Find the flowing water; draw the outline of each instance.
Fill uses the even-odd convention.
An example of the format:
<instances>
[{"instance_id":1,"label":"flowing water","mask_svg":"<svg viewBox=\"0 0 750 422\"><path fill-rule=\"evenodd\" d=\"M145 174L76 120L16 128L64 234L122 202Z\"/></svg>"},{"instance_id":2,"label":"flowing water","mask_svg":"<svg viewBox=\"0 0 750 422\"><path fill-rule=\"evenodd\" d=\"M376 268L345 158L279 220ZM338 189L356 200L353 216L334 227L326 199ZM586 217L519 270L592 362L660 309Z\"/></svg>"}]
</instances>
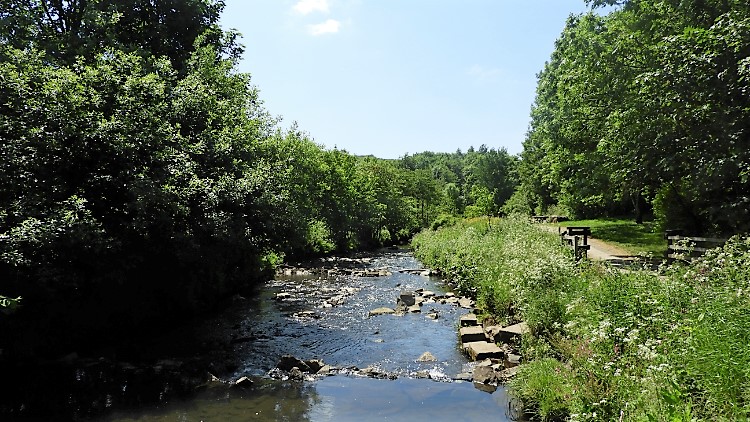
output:
<instances>
[{"instance_id":1,"label":"flowing water","mask_svg":"<svg viewBox=\"0 0 750 422\"><path fill-rule=\"evenodd\" d=\"M299 275L280 276L270 281L252 299L237 298L224 312L205 322L201 339L183 338L184 347L176 340L167 340L190 354L190 344L226 344L225 350L216 369L221 378L232 381L246 375L254 381L249 388L230 387L222 383L214 383L194 394L169 395L170 387L160 387L158 404L109 405L107 401L126 391L127 382L121 382L105 399L107 421L391 421L407 420L460 421L510 420L508 399L504 389L477 388L470 382L454 380L459 373L471 372L471 365L459 349L457 330L459 316L469 311L454 304L426 303L417 314L369 316L369 311L384 306L394 308L400 291L422 289L441 295L449 288L438 278L400 272L421 266L408 252L387 250L354 260L328 262L329 266L346 264L363 268L387 270L387 276L367 277L348 274L331 276ZM334 376L307 376L304 381L296 381L277 373L276 379L266 376L286 353L302 359L319 359L337 368ZM429 362L417 361L424 352L430 352L437 360ZM361 368L368 368L385 380L364 376Z\"/></svg>"}]
</instances>

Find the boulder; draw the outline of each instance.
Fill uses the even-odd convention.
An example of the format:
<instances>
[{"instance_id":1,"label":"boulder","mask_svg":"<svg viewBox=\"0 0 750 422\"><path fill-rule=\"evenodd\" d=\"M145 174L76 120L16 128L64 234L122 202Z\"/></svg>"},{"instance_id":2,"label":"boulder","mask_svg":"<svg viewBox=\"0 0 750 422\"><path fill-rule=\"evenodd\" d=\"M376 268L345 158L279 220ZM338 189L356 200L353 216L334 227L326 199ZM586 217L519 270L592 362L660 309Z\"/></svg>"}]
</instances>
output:
<instances>
[{"instance_id":1,"label":"boulder","mask_svg":"<svg viewBox=\"0 0 750 422\"><path fill-rule=\"evenodd\" d=\"M245 388L251 387L253 385L253 381L248 378L249 377L243 376L235 381L234 384L235 386Z\"/></svg>"},{"instance_id":2,"label":"boulder","mask_svg":"<svg viewBox=\"0 0 750 422\"><path fill-rule=\"evenodd\" d=\"M370 311L368 316L375 316L389 314L394 314L396 311L394 309L386 307L381 307Z\"/></svg>"},{"instance_id":3,"label":"boulder","mask_svg":"<svg viewBox=\"0 0 750 422\"><path fill-rule=\"evenodd\" d=\"M289 372L289 379L290 379L294 381L303 381L304 379L304 375L301 369L296 367L293 367Z\"/></svg>"},{"instance_id":4,"label":"boulder","mask_svg":"<svg viewBox=\"0 0 750 422\"><path fill-rule=\"evenodd\" d=\"M503 327L496 325L492 325L490 326L486 326L484 329L486 334L489 339L497 343L502 343L500 336L499 338L498 336Z\"/></svg>"},{"instance_id":5,"label":"boulder","mask_svg":"<svg viewBox=\"0 0 750 422\"><path fill-rule=\"evenodd\" d=\"M412 375L416 376L415 377L415 378L424 379L430 379L431 377L429 371L425 370L420 370L422 371L418 371Z\"/></svg>"},{"instance_id":6,"label":"boulder","mask_svg":"<svg viewBox=\"0 0 750 422\"><path fill-rule=\"evenodd\" d=\"M475 382L473 384L476 389L487 393L492 394L497 390L497 386L489 384L486 384Z\"/></svg>"},{"instance_id":7,"label":"boulder","mask_svg":"<svg viewBox=\"0 0 750 422\"><path fill-rule=\"evenodd\" d=\"M417 362L433 362L437 361L437 358L428 351L428 352L423 353L417 360Z\"/></svg>"},{"instance_id":8,"label":"boulder","mask_svg":"<svg viewBox=\"0 0 750 422\"><path fill-rule=\"evenodd\" d=\"M399 304L403 304L406 306L410 306L415 305L415 295L413 291L402 291L399 296L398 302Z\"/></svg>"},{"instance_id":9,"label":"boulder","mask_svg":"<svg viewBox=\"0 0 750 422\"><path fill-rule=\"evenodd\" d=\"M426 317L433 320L437 320L439 318L439 314L436 310L432 310L428 313L427 313Z\"/></svg>"},{"instance_id":10,"label":"boulder","mask_svg":"<svg viewBox=\"0 0 750 422\"><path fill-rule=\"evenodd\" d=\"M407 312L414 313L420 313L421 311L421 310L420 306L415 304L416 305L409 306L406 310Z\"/></svg>"},{"instance_id":11,"label":"boulder","mask_svg":"<svg viewBox=\"0 0 750 422\"><path fill-rule=\"evenodd\" d=\"M278 363L277 363L276 367L281 370L289 372L294 368L296 368L301 371L310 372L310 368L307 363L291 355L284 355Z\"/></svg>"},{"instance_id":12,"label":"boulder","mask_svg":"<svg viewBox=\"0 0 750 422\"><path fill-rule=\"evenodd\" d=\"M468 373L458 373L453 379L456 381L471 381L472 379L472 374Z\"/></svg>"},{"instance_id":13,"label":"boulder","mask_svg":"<svg viewBox=\"0 0 750 422\"><path fill-rule=\"evenodd\" d=\"M501 381L495 369L491 366L478 366L474 369L472 377L475 383L498 385L497 384Z\"/></svg>"},{"instance_id":14,"label":"boulder","mask_svg":"<svg viewBox=\"0 0 750 422\"><path fill-rule=\"evenodd\" d=\"M517 374L520 368L520 366L514 366L516 367L507 368L497 373L498 377L499 378L501 383L504 383L509 381L513 379Z\"/></svg>"},{"instance_id":15,"label":"boulder","mask_svg":"<svg viewBox=\"0 0 750 422\"><path fill-rule=\"evenodd\" d=\"M470 299L465 297L461 297L458 301L458 305L463 308L470 309L474 308L475 303L474 301Z\"/></svg>"},{"instance_id":16,"label":"boulder","mask_svg":"<svg viewBox=\"0 0 750 422\"><path fill-rule=\"evenodd\" d=\"M325 366L326 366L324 362L322 360L316 359L310 359L312 360L307 360L303 362L308 366L309 370L308 372L313 374L317 373Z\"/></svg>"},{"instance_id":17,"label":"boulder","mask_svg":"<svg viewBox=\"0 0 750 422\"><path fill-rule=\"evenodd\" d=\"M316 372L317 375L332 375L336 372L336 368L330 365L325 365Z\"/></svg>"}]
</instances>

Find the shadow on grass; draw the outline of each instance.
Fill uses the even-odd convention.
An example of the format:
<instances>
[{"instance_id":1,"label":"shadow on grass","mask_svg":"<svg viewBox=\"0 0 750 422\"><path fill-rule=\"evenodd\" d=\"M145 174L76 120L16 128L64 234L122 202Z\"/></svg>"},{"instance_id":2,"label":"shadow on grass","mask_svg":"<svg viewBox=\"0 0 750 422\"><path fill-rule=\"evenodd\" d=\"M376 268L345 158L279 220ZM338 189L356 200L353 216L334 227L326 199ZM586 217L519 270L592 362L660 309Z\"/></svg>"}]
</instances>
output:
<instances>
[{"instance_id":1,"label":"shadow on grass","mask_svg":"<svg viewBox=\"0 0 750 422\"><path fill-rule=\"evenodd\" d=\"M561 226L587 226L591 227L593 237L607 242L611 242L635 254L652 254L655 256L660 256L664 254L666 250L666 243L661 232L656 232L656 224L652 221L647 221L642 224L636 224L633 219L617 218L601 218L603 219L581 220L571 221L558 224Z\"/></svg>"}]
</instances>

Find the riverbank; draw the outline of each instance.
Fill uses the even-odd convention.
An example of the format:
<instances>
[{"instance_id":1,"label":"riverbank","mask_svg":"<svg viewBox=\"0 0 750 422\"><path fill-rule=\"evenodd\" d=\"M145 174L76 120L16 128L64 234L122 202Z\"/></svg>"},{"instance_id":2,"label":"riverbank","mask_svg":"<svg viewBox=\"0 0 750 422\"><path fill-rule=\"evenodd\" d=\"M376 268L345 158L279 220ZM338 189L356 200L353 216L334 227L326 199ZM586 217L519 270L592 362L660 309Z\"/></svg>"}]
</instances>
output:
<instances>
[{"instance_id":1,"label":"riverbank","mask_svg":"<svg viewBox=\"0 0 750 422\"><path fill-rule=\"evenodd\" d=\"M493 220L489 226L485 218L434 231L425 231L414 239L415 254L425 265L441 270L464 292L475 295L483 317L509 324L522 321L528 324L531 333L524 337L521 350L524 363L510 386L511 392L543 419L598 420L683 420L696 419L715 420L718 415L730 421L750 417L750 341L746 328L750 322L750 297L750 239L737 239L690 266L661 267L660 271L619 271L604 264L589 262L575 264L568 251L560 247L558 236L543 231L523 220Z\"/></svg>"}]
</instances>

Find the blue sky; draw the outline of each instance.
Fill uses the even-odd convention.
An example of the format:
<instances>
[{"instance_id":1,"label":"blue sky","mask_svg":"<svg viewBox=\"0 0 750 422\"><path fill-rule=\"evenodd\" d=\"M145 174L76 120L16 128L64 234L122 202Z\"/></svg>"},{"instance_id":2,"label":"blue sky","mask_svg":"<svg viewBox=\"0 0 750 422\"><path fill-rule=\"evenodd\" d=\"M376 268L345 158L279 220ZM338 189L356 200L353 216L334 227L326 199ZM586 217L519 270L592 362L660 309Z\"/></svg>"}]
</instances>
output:
<instances>
[{"instance_id":1,"label":"blue sky","mask_svg":"<svg viewBox=\"0 0 750 422\"><path fill-rule=\"evenodd\" d=\"M251 74L268 111L273 115L283 117L282 126L287 127L296 121L300 129L324 147L344 149L353 154L392 158L423 151L450 152L484 144L491 148L504 148L514 155L521 152L536 88L536 75L548 59L569 14L588 10L583 0L227 0L221 24L227 29L234 28L243 34L242 43L246 48L239 70Z\"/></svg>"}]
</instances>

